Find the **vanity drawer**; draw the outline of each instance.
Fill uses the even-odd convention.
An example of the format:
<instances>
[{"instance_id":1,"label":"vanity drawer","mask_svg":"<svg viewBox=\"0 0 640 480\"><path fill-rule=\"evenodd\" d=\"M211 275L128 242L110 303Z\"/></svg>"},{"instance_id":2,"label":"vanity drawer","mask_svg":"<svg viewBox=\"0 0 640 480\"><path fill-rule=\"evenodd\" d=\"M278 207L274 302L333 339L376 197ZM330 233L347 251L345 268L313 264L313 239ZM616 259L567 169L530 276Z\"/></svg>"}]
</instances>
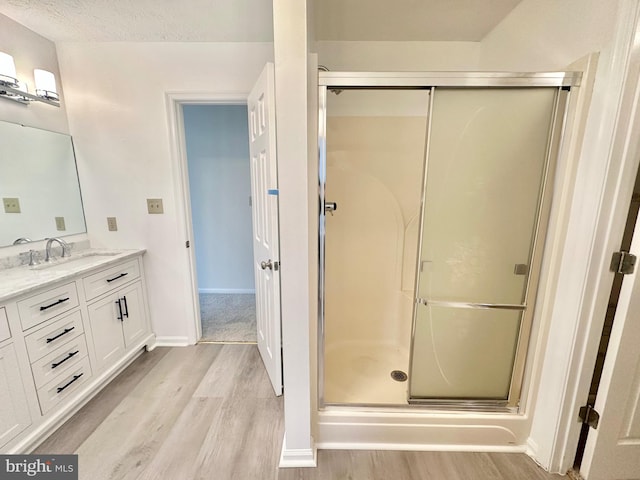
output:
<instances>
[{"instance_id":1,"label":"vanity drawer","mask_svg":"<svg viewBox=\"0 0 640 480\"><path fill-rule=\"evenodd\" d=\"M62 345L82 334L84 330L80 311L76 311L45 326L45 327L26 336L25 340L30 360L32 363L55 350Z\"/></svg>"},{"instance_id":2,"label":"vanity drawer","mask_svg":"<svg viewBox=\"0 0 640 480\"><path fill-rule=\"evenodd\" d=\"M45 414L58 404L70 397L86 382L91 378L91 371L88 357L84 357L80 361L74 368L67 369L64 375L60 375L51 382L37 390L40 405L40 409L43 415Z\"/></svg>"},{"instance_id":3,"label":"vanity drawer","mask_svg":"<svg viewBox=\"0 0 640 480\"><path fill-rule=\"evenodd\" d=\"M121 285L140 276L139 265L137 259L134 259L83 278L86 299L87 301L117 288Z\"/></svg>"},{"instance_id":4,"label":"vanity drawer","mask_svg":"<svg viewBox=\"0 0 640 480\"><path fill-rule=\"evenodd\" d=\"M1 342L11 337L11 334L9 326L5 308L0 306L0 342Z\"/></svg>"},{"instance_id":5,"label":"vanity drawer","mask_svg":"<svg viewBox=\"0 0 640 480\"><path fill-rule=\"evenodd\" d=\"M57 349L31 365L36 388L39 388L54 380L58 376L64 375L67 370L72 369L81 362L83 358L87 356L87 348L84 334L80 335L71 341L61 346Z\"/></svg>"},{"instance_id":6,"label":"vanity drawer","mask_svg":"<svg viewBox=\"0 0 640 480\"><path fill-rule=\"evenodd\" d=\"M75 307L79 305L77 292L75 283L74 282L46 291L18 302L18 307L21 323L24 331Z\"/></svg>"}]
</instances>

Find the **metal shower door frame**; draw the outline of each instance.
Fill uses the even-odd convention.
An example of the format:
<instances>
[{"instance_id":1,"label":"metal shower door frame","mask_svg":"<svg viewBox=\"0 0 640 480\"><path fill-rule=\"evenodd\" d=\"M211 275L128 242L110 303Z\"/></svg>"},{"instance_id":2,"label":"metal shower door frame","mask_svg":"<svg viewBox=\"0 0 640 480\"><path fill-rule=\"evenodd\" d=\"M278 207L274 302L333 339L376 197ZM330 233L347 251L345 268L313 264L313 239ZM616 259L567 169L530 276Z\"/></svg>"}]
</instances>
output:
<instances>
[{"instance_id":1,"label":"metal shower door frame","mask_svg":"<svg viewBox=\"0 0 640 480\"><path fill-rule=\"evenodd\" d=\"M319 71L318 76L318 176L319 207L318 238L319 243L318 296L318 351L317 355L318 383L318 408L335 405L361 407L375 407L381 404L344 404L326 403L324 393L325 309L325 239L326 235L325 196L326 186L327 148L327 91L336 89L343 90L388 89L411 90L431 90L426 133L424 172L421 197L421 212L423 211L426 193L426 179L428 164L428 149L431 121L431 110L434 90L438 87L459 88L551 87L558 89L541 187L531 259L532 272L527 281L525 301L530 297L535 298L542 258L542 246L539 242L545 238L547 222L550 211L552 189L547 188L547 180L553 177L557 155L561 142L570 87L580 85L581 72L510 73L498 72L331 72ZM477 400L420 400L395 406L402 408L418 406L459 409L500 410L517 411L525 370L526 353L533 316L533 305L524 308L508 400L500 402ZM412 358L415 329L416 305L414 301L411 337L410 359ZM419 246L416 262L420 259L422 238L423 218L421 214ZM395 407L384 404L384 408Z\"/></svg>"}]
</instances>

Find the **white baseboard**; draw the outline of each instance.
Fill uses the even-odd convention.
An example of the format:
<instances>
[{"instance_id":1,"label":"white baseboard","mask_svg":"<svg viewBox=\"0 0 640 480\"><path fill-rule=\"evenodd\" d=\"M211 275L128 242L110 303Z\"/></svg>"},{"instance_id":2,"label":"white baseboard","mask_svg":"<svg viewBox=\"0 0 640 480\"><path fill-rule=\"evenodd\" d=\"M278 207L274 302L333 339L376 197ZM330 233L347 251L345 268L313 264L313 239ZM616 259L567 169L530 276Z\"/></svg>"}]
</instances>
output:
<instances>
[{"instance_id":1,"label":"white baseboard","mask_svg":"<svg viewBox=\"0 0 640 480\"><path fill-rule=\"evenodd\" d=\"M286 433L285 431L279 465L279 468L315 468L317 465L317 450L313 441L311 438L311 448L305 449L288 449L286 446Z\"/></svg>"},{"instance_id":2,"label":"white baseboard","mask_svg":"<svg viewBox=\"0 0 640 480\"><path fill-rule=\"evenodd\" d=\"M228 294L255 294L255 289L242 289L220 288L199 288L198 291L205 294L207 293Z\"/></svg>"},{"instance_id":3,"label":"white baseboard","mask_svg":"<svg viewBox=\"0 0 640 480\"><path fill-rule=\"evenodd\" d=\"M184 336L156 336L154 348L157 347L180 347L192 345L189 341L188 337Z\"/></svg>"},{"instance_id":4,"label":"white baseboard","mask_svg":"<svg viewBox=\"0 0 640 480\"><path fill-rule=\"evenodd\" d=\"M538 451L539 451L537 443L530 437L527 440L526 451L525 453L529 456L533 458L537 458Z\"/></svg>"}]
</instances>

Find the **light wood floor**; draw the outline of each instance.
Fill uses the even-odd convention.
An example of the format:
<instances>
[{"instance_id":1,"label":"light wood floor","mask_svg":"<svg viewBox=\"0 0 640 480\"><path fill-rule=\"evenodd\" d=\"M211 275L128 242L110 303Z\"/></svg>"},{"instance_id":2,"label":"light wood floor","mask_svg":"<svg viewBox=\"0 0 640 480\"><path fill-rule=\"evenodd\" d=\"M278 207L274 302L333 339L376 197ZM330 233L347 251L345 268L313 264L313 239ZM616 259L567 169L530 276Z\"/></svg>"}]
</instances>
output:
<instances>
[{"instance_id":1,"label":"light wood floor","mask_svg":"<svg viewBox=\"0 0 640 480\"><path fill-rule=\"evenodd\" d=\"M35 453L79 453L80 480L123 480L189 480L193 479L224 480L448 480L548 480L562 477L547 474L524 455L510 454L370 451L318 451L318 469L277 469L283 433L282 398L274 397L255 345L208 345L181 348L160 348L144 354L38 448Z\"/></svg>"}]
</instances>

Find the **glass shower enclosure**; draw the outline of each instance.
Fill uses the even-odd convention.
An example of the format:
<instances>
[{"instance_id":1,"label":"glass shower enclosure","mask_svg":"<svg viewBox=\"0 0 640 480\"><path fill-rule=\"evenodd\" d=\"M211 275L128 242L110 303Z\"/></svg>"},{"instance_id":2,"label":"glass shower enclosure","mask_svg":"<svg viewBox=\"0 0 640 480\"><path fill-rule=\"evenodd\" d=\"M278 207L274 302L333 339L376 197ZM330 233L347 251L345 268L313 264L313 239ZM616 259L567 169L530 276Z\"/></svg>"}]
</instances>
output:
<instances>
[{"instance_id":1,"label":"glass shower enclosure","mask_svg":"<svg viewBox=\"0 0 640 480\"><path fill-rule=\"evenodd\" d=\"M551 196L553 172L561 137L570 88L579 81L579 73L520 74L472 73L378 73L320 72L319 79L320 276L319 281L319 405L362 405L407 406L412 404L466 408L516 409L520 398Z\"/></svg>"}]
</instances>

